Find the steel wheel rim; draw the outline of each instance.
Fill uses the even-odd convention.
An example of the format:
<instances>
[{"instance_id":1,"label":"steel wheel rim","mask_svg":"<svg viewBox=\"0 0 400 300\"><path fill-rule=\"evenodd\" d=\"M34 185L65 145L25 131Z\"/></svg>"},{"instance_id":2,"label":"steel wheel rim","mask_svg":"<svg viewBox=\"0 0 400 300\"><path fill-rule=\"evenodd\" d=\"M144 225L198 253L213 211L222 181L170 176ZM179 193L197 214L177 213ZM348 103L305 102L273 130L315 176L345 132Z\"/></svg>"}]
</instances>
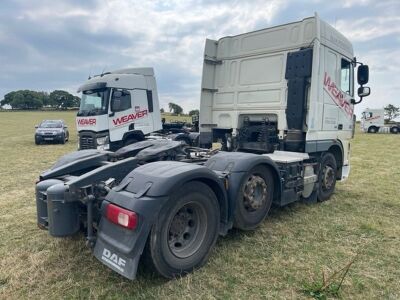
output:
<instances>
[{"instance_id":1,"label":"steel wheel rim","mask_svg":"<svg viewBox=\"0 0 400 300\"><path fill-rule=\"evenodd\" d=\"M259 210L266 202L267 196L267 185L265 181L261 176L255 175L251 175L244 186L243 195L243 201L244 207L247 211L252 212Z\"/></svg>"},{"instance_id":2,"label":"steel wheel rim","mask_svg":"<svg viewBox=\"0 0 400 300\"><path fill-rule=\"evenodd\" d=\"M195 202L191 202L186 204L176 211L175 215L171 220L168 227L168 247L173 255L179 258L186 258L196 253L201 246L206 236L207 228L207 215L203 206Z\"/></svg>"},{"instance_id":3,"label":"steel wheel rim","mask_svg":"<svg viewBox=\"0 0 400 300\"><path fill-rule=\"evenodd\" d=\"M325 167L324 165L322 176L322 184L323 188L325 191L330 190L333 186L335 178L335 174L334 170L331 166L327 165Z\"/></svg>"}]
</instances>

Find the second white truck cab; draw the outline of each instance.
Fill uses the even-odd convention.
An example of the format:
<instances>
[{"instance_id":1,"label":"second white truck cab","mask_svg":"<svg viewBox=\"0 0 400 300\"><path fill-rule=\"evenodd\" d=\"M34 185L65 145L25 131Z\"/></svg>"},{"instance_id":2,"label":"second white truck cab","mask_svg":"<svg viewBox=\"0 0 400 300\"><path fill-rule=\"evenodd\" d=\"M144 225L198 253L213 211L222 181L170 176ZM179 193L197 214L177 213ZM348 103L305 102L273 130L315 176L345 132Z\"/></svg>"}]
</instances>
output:
<instances>
[{"instance_id":1,"label":"second white truck cab","mask_svg":"<svg viewBox=\"0 0 400 300\"><path fill-rule=\"evenodd\" d=\"M218 40L207 40L203 68L200 117L200 143L204 145L220 140L225 148L264 153L280 150L320 155L324 153L332 153L335 157L338 169L336 175L339 180L348 177L350 168L349 159L350 147L355 121L353 110L356 103L354 88L355 66L359 63L358 74L358 94L361 98L369 95L371 89L362 86L368 82L368 66L360 64L354 57L352 44L342 34L315 15L300 21L235 36L224 37Z\"/></svg>"},{"instance_id":2,"label":"second white truck cab","mask_svg":"<svg viewBox=\"0 0 400 300\"><path fill-rule=\"evenodd\" d=\"M391 132L390 133L396 134L400 132L400 124L396 123L390 124L385 124L385 111L383 108L377 109L370 109L368 108L362 112L361 123L361 131L368 133L376 133L380 132L385 133Z\"/></svg>"},{"instance_id":3,"label":"second white truck cab","mask_svg":"<svg viewBox=\"0 0 400 300\"><path fill-rule=\"evenodd\" d=\"M160 112L156 81L153 68L128 68L105 73L91 78L77 90L82 93L80 108L77 114L76 123L77 129L79 136L79 149L94 149L113 150L132 143L143 140L145 135L158 130L162 129L161 117Z\"/></svg>"}]
</instances>

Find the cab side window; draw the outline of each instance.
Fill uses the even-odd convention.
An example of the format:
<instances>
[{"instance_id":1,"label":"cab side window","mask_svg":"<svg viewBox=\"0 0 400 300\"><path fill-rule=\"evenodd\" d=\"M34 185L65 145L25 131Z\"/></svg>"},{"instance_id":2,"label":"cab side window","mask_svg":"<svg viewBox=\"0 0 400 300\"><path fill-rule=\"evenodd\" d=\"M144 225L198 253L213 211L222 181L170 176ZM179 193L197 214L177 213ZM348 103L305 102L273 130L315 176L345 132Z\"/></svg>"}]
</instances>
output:
<instances>
[{"instance_id":1,"label":"cab side window","mask_svg":"<svg viewBox=\"0 0 400 300\"><path fill-rule=\"evenodd\" d=\"M351 96L353 96L352 83L351 85L352 79L351 81L352 75L352 65L350 61L343 59L341 59L341 65L340 82L340 86L341 90Z\"/></svg>"},{"instance_id":2,"label":"cab side window","mask_svg":"<svg viewBox=\"0 0 400 300\"><path fill-rule=\"evenodd\" d=\"M111 111L114 112L118 112L126 110L131 108L131 95L129 91L128 90L118 89L114 89L113 91L111 103Z\"/></svg>"}]
</instances>

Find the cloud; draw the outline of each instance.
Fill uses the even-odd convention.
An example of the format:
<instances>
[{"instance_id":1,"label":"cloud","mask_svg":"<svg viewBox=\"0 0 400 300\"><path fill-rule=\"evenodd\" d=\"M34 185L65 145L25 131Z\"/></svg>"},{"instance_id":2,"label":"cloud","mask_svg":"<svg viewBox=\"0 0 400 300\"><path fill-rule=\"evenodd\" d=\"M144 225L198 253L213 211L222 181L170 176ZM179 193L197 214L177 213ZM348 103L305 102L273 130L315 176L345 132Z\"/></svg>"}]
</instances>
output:
<instances>
[{"instance_id":1,"label":"cloud","mask_svg":"<svg viewBox=\"0 0 400 300\"><path fill-rule=\"evenodd\" d=\"M238 1L122 1L118 0L81 2L39 0L31 3L20 1L12 5L13 13L1 14L5 20L0 28L0 42L4 55L4 69L6 74L0 75L0 79L7 81L10 88L25 88L33 83L38 84L36 89L51 89L57 84L64 84L60 88L65 88L74 84L79 85L89 73L99 73L104 69L108 70L128 66L154 66L157 75L161 100L164 96L170 101L178 102L187 110L198 106L204 42L206 37L217 38L256 29L261 24L266 27L285 6L286 0L263 1L259 0L246 2ZM61 78L76 78L73 82ZM10 79L18 82L9 83ZM0 93L7 92L3 88Z\"/></svg>"},{"instance_id":2,"label":"cloud","mask_svg":"<svg viewBox=\"0 0 400 300\"><path fill-rule=\"evenodd\" d=\"M372 95L363 102L379 108L384 101L396 101L394 88L399 81L400 67L398 63L400 39L400 19L397 15L400 5L397 0L383 0L378 2L367 0L346 0L331 2L322 1L258 0L241 1L181 0L130 1L116 0L60 0L56 1L46 0L26 1L2 1L0 32L0 62L2 69L0 76L0 98L11 90L28 88L38 90L66 89L72 92L91 74L119 68L151 66L155 68L161 103L165 109L170 101L180 104L187 111L199 106L200 86L205 38L218 39L227 35L233 35L296 20L313 15L314 11L319 12L322 19L332 23L354 43L356 55L371 66L371 81ZM362 108L361 104L356 111Z\"/></svg>"},{"instance_id":3,"label":"cloud","mask_svg":"<svg viewBox=\"0 0 400 300\"><path fill-rule=\"evenodd\" d=\"M397 15L367 17L359 19L349 20L338 20L336 26L337 29L353 42L362 42L369 41L373 39L385 36L392 35L396 35L400 34L400 16L396 14Z\"/></svg>"}]
</instances>

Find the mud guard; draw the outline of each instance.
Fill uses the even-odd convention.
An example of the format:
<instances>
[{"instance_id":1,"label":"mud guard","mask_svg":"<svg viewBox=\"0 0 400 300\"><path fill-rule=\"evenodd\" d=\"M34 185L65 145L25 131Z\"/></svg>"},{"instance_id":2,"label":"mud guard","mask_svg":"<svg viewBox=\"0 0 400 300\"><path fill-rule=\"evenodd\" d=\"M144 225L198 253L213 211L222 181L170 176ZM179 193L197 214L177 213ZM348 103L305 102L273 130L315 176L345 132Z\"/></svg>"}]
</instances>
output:
<instances>
[{"instance_id":1,"label":"mud guard","mask_svg":"<svg viewBox=\"0 0 400 300\"><path fill-rule=\"evenodd\" d=\"M161 210L168 204L172 193L186 182L198 180L208 183L216 193L221 207L221 223L227 220L227 199L222 179L214 172L203 166L173 161L160 161L147 164L137 168L127 175L118 186L111 190L102 206L102 212L104 217L107 205L111 203L135 212L139 215L138 225L135 230L129 230L108 221L105 217L101 218L98 230L97 240L95 245L94 254L101 262L120 274L130 279L135 279L139 260L144 248L150 231Z\"/></svg>"},{"instance_id":2,"label":"mud guard","mask_svg":"<svg viewBox=\"0 0 400 300\"><path fill-rule=\"evenodd\" d=\"M274 161L267 156L241 152L221 152L211 157L205 164L205 166L214 171L224 174L228 174L228 189L227 193L228 197L228 222L230 225L228 229L232 228L236 204L235 204L242 180L244 175L253 168L258 165L263 165L270 168L274 177L274 190L277 191L274 195L274 201L279 203L282 193L282 184L278 167Z\"/></svg>"}]
</instances>

